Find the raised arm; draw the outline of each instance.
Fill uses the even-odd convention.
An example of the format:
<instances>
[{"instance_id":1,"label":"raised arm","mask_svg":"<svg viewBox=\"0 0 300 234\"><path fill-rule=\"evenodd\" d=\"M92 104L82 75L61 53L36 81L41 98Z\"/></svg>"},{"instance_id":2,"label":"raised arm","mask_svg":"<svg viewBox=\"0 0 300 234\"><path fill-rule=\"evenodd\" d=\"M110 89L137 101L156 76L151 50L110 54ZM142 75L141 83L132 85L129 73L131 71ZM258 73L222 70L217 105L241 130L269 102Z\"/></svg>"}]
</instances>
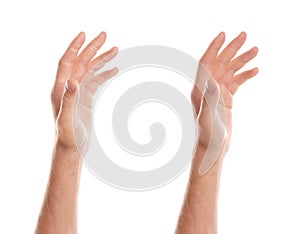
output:
<instances>
[{"instance_id":1,"label":"raised arm","mask_svg":"<svg viewBox=\"0 0 300 234\"><path fill-rule=\"evenodd\" d=\"M75 142L73 128L73 114L76 97L79 90L79 86L84 80L88 72L101 61L104 57L108 56L113 57L117 52L117 48L114 48L97 57L94 56L104 43L107 35L102 31L80 54L79 52L85 40L85 33L80 33L72 42L61 59L59 63L56 79L51 95L53 110L56 126L56 138L52 158L52 162L48 184L43 204L38 221L35 234L68 233L77 233L77 204L82 162ZM94 88L103 83L105 79L111 77L115 74L116 70L112 70L94 78L97 80L91 80Z\"/></svg>"},{"instance_id":2,"label":"raised arm","mask_svg":"<svg viewBox=\"0 0 300 234\"><path fill-rule=\"evenodd\" d=\"M258 49L254 47L241 55L236 57L237 53L244 43L246 39L246 33L242 32L239 36L234 39L221 53L220 50L225 40L225 34L221 33L213 40L200 61L198 71L198 76L191 96L200 131L198 143L192 163L190 177L181 213L176 231L176 234L217 234L217 226L218 194L223 160L230 144L232 126L231 119L231 115L233 95L242 84L250 78L254 77L258 72L257 67L240 73L240 69L257 55ZM220 127L218 134L226 137L221 144L217 145L211 152L207 152L213 137L219 137L212 134L212 128L218 128L213 120L213 111L218 112L220 107L212 108L209 104L210 100L215 100L219 95L224 113L224 119L218 119L220 125L224 124L224 128ZM218 158L213 165L206 173L202 174L200 172L201 165L207 156ZM201 84L202 75L206 73L210 75L213 81L208 86L205 93L201 93L197 84Z\"/></svg>"}]
</instances>

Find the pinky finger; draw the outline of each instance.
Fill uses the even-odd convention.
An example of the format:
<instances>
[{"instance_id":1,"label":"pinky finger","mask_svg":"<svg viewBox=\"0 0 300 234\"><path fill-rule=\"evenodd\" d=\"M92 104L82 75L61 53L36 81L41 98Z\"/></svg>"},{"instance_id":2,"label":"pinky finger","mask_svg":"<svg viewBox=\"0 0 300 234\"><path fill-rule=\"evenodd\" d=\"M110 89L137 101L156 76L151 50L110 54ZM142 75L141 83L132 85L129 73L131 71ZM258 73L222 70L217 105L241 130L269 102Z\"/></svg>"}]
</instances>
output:
<instances>
[{"instance_id":1,"label":"pinky finger","mask_svg":"<svg viewBox=\"0 0 300 234\"><path fill-rule=\"evenodd\" d=\"M257 67L255 68L254 68L250 70L245 71L237 75L236 75L234 79L237 84L240 85L241 85L249 79L257 75L259 70Z\"/></svg>"},{"instance_id":2,"label":"pinky finger","mask_svg":"<svg viewBox=\"0 0 300 234\"><path fill-rule=\"evenodd\" d=\"M258 74L259 70L256 66L255 68L245 71L235 76L232 82L229 86L229 90L233 95L236 92L239 87L240 86L248 80L252 78Z\"/></svg>"},{"instance_id":3,"label":"pinky finger","mask_svg":"<svg viewBox=\"0 0 300 234\"><path fill-rule=\"evenodd\" d=\"M99 80L104 80L104 81L113 77L119 72L119 69L116 67L113 68L109 70L107 70L95 76L94 78L96 82L99 82Z\"/></svg>"},{"instance_id":4,"label":"pinky finger","mask_svg":"<svg viewBox=\"0 0 300 234\"><path fill-rule=\"evenodd\" d=\"M111 78L115 76L118 72L119 71L117 67L115 67L113 68L105 71L95 76L85 84L89 91L94 95L98 88L106 81Z\"/></svg>"},{"instance_id":5,"label":"pinky finger","mask_svg":"<svg viewBox=\"0 0 300 234\"><path fill-rule=\"evenodd\" d=\"M105 65L105 63L109 62L111 60L116 56L118 52L118 48L116 47L114 47L97 57L90 62L89 67L94 71L96 71Z\"/></svg>"}]
</instances>

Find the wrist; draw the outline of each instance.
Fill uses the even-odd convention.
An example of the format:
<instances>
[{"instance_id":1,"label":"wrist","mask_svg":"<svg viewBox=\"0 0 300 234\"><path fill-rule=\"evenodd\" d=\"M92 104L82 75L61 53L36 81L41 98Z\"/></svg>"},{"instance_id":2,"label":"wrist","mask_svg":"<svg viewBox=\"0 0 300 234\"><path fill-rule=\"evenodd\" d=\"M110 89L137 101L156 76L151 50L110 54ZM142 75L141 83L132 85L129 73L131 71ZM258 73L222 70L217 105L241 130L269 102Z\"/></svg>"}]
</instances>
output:
<instances>
[{"instance_id":1,"label":"wrist","mask_svg":"<svg viewBox=\"0 0 300 234\"><path fill-rule=\"evenodd\" d=\"M77 147L74 141L67 141L63 138L58 136L56 136L55 143L54 147L61 152L69 153L76 154L74 153L79 153L77 149Z\"/></svg>"},{"instance_id":2,"label":"wrist","mask_svg":"<svg viewBox=\"0 0 300 234\"><path fill-rule=\"evenodd\" d=\"M81 158L76 146L77 145L67 145L62 142L58 139L56 139L53 152L53 158L56 158L65 159L69 161L77 161L81 163Z\"/></svg>"}]
</instances>

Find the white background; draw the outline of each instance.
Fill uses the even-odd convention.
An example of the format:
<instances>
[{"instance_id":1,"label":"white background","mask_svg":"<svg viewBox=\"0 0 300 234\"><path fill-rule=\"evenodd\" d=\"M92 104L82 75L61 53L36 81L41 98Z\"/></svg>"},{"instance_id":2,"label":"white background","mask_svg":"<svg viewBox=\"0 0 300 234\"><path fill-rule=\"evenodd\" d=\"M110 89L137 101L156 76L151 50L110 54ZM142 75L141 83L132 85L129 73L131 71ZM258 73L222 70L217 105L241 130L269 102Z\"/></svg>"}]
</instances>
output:
<instances>
[{"instance_id":1,"label":"white background","mask_svg":"<svg viewBox=\"0 0 300 234\"><path fill-rule=\"evenodd\" d=\"M0 6L1 41L0 46L1 69L0 100L1 105L0 138L0 233L32 233L34 229L41 204L47 180L54 137L54 128L50 100L50 92L54 79L58 60L71 40L81 31L86 31L87 40L91 39L104 29L109 35L105 50L116 44L120 49L145 44L165 45L184 51L197 58L201 56L211 39L220 31L225 31L229 40L244 29L249 35L244 50L256 45L260 48L259 57L251 64L260 67L260 74L241 88L234 98L234 128L231 148L225 160L220 193L219 222L219 233L231 234L300 233L299 219L300 215L299 162L300 151L299 147L300 117L298 109L300 97L299 88L299 68L300 36L298 23L300 19L297 1L258 1L223 0L195 1L117 1L113 0L101 1L46 1L1 1ZM185 189L188 171L167 186L157 190L141 193L121 191L110 187L96 179L88 170L83 169L79 205L79 233L173 233L175 228Z\"/></svg>"}]
</instances>

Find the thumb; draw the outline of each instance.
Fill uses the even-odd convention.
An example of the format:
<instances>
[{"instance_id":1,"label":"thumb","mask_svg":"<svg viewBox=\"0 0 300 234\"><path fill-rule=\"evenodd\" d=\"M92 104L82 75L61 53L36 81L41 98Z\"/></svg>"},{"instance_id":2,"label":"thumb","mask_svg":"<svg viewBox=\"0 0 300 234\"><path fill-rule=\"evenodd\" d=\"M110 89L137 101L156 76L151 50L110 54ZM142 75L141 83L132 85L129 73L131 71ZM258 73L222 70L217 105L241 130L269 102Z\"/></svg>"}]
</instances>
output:
<instances>
[{"instance_id":1,"label":"thumb","mask_svg":"<svg viewBox=\"0 0 300 234\"><path fill-rule=\"evenodd\" d=\"M73 112L75 104L76 97L78 92L78 83L75 81L70 79L66 81L65 86L64 92L62 97L60 110L59 117L59 122L64 125L71 126L72 126L72 122Z\"/></svg>"},{"instance_id":2,"label":"thumb","mask_svg":"<svg viewBox=\"0 0 300 234\"><path fill-rule=\"evenodd\" d=\"M208 79L205 85L205 88L202 105L201 107L202 113L201 112L202 116L204 114L208 115L208 113L211 117L212 118L217 112L220 96L220 89L217 83L217 82L212 79L209 80Z\"/></svg>"},{"instance_id":3,"label":"thumb","mask_svg":"<svg viewBox=\"0 0 300 234\"><path fill-rule=\"evenodd\" d=\"M209 143L211 137L212 131L213 131L215 126L214 126L216 119L218 119L219 115L218 110L220 94L219 89L217 82L212 79L208 79L205 85L205 90L203 98L201 105L201 111L198 117L198 120L200 128L202 132L202 137L205 138L205 143Z\"/></svg>"}]
</instances>

